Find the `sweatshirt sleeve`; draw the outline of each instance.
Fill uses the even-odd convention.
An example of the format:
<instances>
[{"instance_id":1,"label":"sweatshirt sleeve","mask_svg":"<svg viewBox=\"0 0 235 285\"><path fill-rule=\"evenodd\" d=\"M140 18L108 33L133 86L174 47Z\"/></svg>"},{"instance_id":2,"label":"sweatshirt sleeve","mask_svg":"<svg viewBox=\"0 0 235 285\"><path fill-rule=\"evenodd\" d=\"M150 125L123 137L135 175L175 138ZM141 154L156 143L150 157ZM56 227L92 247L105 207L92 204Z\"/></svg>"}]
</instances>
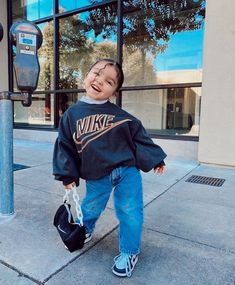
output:
<instances>
[{"instance_id":1,"label":"sweatshirt sleeve","mask_svg":"<svg viewBox=\"0 0 235 285\"><path fill-rule=\"evenodd\" d=\"M136 164L138 168L145 172L147 172L154 168L157 165L163 162L164 164L164 158L167 156L160 146L154 143L152 139L150 138L140 121L138 125L136 128L133 136L133 140L135 147L135 152Z\"/></svg>"},{"instance_id":2,"label":"sweatshirt sleeve","mask_svg":"<svg viewBox=\"0 0 235 285\"><path fill-rule=\"evenodd\" d=\"M73 182L75 182L78 187L79 184L79 172L78 167L79 163L79 159L75 145L72 137L72 133L70 129L69 120L67 114L65 113L60 120L58 135L54 146L53 159L53 174L56 180L63 181L63 185L67 185Z\"/></svg>"}]
</instances>

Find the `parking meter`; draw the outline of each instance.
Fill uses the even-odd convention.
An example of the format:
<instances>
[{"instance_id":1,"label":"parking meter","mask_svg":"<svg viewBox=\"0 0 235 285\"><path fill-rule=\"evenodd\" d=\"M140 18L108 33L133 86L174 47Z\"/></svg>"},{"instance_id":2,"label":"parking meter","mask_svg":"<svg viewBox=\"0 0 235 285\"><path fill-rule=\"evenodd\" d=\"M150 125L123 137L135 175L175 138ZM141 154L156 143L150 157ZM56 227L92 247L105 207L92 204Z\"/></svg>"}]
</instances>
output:
<instances>
[{"instance_id":1,"label":"parking meter","mask_svg":"<svg viewBox=\"0 0 235 285\"><path fill-rule=\"evenodd\" d=\"M0 24L0 42L2 40L3 36L3 28L1 22Z\"/></svg>"},{"instance_id":2,"label":"parking meter","mask_svg":"<svg viewBox=\"0 0 235 285\"><path fill-rule=\"evenodd\" d=\"M32 102L32 93L37 87L40 68L37 55L37 51L40 47L42 43L42 34L39 28L29 21L21 21L14 23L10 30L10 39L12 44L16 46L16 54L14 62L14 68L17 86L20 92L16 92L4 91L0 92L0 170L0 223L1 225L1 220L14 215L14 190L13 167L13 114L12 101L21 101L24 106L30 106ZM3 37L3 28L0 23L0 42Z\"/></svg>"},{"instance_id":3,"label":"parking meter","mask_svg":"<svg viewBox=\"0 0 235 285\"><path fill-rule=\"evenodd\" d=\"M16 54L14 62L14 68L17 86L17 87L22 93L27 94L26 99L22 102L23 106L30 106L32 102L32 93L37 87L40 69L38 59L37 52L40 47L42 43L42 34L40 29L34 24L30 22L25 20L21 20L13 24L10 30L10 39L12 44L16 46Z\"/></svg>"}]
</instances>

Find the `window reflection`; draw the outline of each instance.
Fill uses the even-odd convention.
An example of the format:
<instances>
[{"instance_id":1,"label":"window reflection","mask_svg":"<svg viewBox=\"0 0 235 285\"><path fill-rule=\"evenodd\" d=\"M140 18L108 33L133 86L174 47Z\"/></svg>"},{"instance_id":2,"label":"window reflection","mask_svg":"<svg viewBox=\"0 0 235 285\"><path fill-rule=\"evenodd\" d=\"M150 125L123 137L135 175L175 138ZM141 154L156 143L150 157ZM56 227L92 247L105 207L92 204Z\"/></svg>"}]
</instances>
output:
<instances>
[{"instance_id":1,"label":"window reflection","mask_svg":"<svg viewBox=\"0 0 235 285\"><path fill-rule=\"evenodd\" d=\"M101 3L105 1L103 0L95 0L97 1L91 0L69 0L71 1L63 0L59 0L59 8L60 12L62 12L78 8L81 8L92 4Z\"/></svg>"},{"instance_id":2,"label":"window reflection","mask_svg":"<svg viewBox=\"0 0 235 285\"><path fill-rule=\"evenodd\" d=\"M166 83L175 83L194 82L201 81L202 55L203 31L203 25L205 9L205 1L201 0L196 1L174 0L172 1L124 1L124 18L123 22L124 26L123 34L124 38L124 54L123 59L125 64L124 70L127 75L125 85L140 85ZM132 64L136 74L132 75L128 64Z\"/></svg>"},{"instance_id":3,"label":"window reflection","mask_svg":"<svg viewBox=\"0 0 235 285\"><path fill-rule=\"evenodd\" d=\"M32 104L30 108L27 108L23 107L20 101L15 101L14 104L14 122L16 123L20 123L38 125L53 125L54 123L54 96L50 94L33 94L32 97Z\"/></svg>"},{"instance_id":4,"label":"window reflection","mask_svg":"<svg viewBox=\"0 0 235 285\"><path fill-rule=\"evenodd\" d=\"M198 136L199 130L199 115L201 92L201 88L195 88L179 88L165 89L146 91L135 91L123 92L123 108L141 120L146 129L150 130L153 133L164 135L181 135Z\"/></svg>"},{"instance_id":5,"label":"window reflection","mask_svg":"<svg viewBox=\"0 0 235 285\"><path fill-rule=\"evenodd\" d=\"M102 16L105 10L102 8L83 13L73 16L61 19L59 23L59 30L60 34L59 43L59 76L60 74L59 83L59 88L64 89L68 89L83 88L83 79L90 66L98 59L103 58L112 58L116 59L117 55L117 51L116 22L117 22L115 9L115 5L111 8L105 8L112 12L112 21L109 21ZM100 16L98 18L94 17L98 15ZM116 29L113 29L114 25Z\"/></svg>"},{"instance_id":6,"label":"window reflection","mask_svg":"<svg viewBox=\"0 0 235 285\"><path fill-rule=\"evenodd\" d=\"M62 92L58 94L59 108L59 117L61 117L66 110L71 106L75 104L80 100L82 96L86 95L86 93L68 93ZM114 103L116 102L116 98L115 96L111 98L110 97L110 102Z\"/></svg>"},{"instance_id":7,"label":"window reflection","mask_svg":"<svg viewBox=\"0 0 235 285\"><path fill-rule=\"evenodd\" d=\"M83 93L60 93L58 94L59 108L59 117L61 117L66 110L71 106L75 104L83 95L86 95Z\"/></svg>"},{"instance_id":8,"label":"window reflection","mask_svg":"<svg viewBox=\"0 0 235 285\"><path fill-rule=\"evenodd\" d=\"M49 22L48 22L38 25L41 30L43 34L43 41L42 45L38 51L40 70L39 78L37 90L51 90L54 88L53 83L53 77L54 73L53 66L53 57L54 59L53 52L53 21Z\"/></svg>"},{"instance_id":9,"label":"window reflection","mask_svg":"<svg viewBox=\"0 0 235 285\"><path fill-rule=\"evenodd\" d=\"M205 9L205 0L198 0L136 1L126 1L122 1L124 6L123 21L123 66L125 77L124 86L136 86L156 84L187 83L200 82L202 78L202 52ZM112 58L117 59L117 4L111 4L103 5L96 9L67 17L55 15L59 20L59 82L56 83L61 90L58 96L56 116L54 116L54 95L40 94L33 95L33 105L29 108L23 108L20 102L15 102L15 121L30 124L53 125L53 117L60 117L68 107L75 103L83 94L77 90L73 93L67 93L65 89L83 89L83 79L90 66L99 58ZM128 110L143 121L146 128L158 134L198 135L200 96L201 88L180 88L148 91L123 92L123 108ZM53 65L54 57L53 45L54 39L53 20L39 25L43 33L44 41L38 53L41 70L37 90L50 90L54 91L54 69ZM12 0L13 10L13 21L20 19L36 20L53 14L53 0ZM72 9L80 8L107 1L81 0L58 0L59 12L68 11Z\"/></svg>"},{"instance_id":10,"label":"window reflection","mask_svg":"<svg viewBox=\"0 0 235 285\"><path fill-rule=\"evenodd\" d=\"M20 0L14 0L16 1L12 1L13 14L13 18L14 20L21 19L26 19L32 21L49 16L53 14L53 0L24 0L18 1Z\"/></svg>"}]
</instances>

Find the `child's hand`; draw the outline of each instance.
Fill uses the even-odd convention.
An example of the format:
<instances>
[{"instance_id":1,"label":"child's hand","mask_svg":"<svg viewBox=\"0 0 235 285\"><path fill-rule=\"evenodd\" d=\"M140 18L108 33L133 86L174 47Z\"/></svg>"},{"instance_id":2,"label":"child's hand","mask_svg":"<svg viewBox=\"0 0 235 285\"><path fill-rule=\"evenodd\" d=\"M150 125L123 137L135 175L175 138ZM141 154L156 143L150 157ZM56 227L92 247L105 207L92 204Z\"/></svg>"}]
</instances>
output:
<instances>
[{"instance_id":1,"label":"child's hand","mask_svg":"<svg viewBox=\"0 0 235 285\"><path fill-rule=\"evenodd\" d=\"M166 167L167 166L164 165L154 168L154 173L158 175L161 175L165 173L166 171Z\"/></svg>"},{"instance_id":2,"label":"child's hand","mask_svg":"<svg viewBox=\"0 0 235 285\"><path fill-rule=\"evenodd\" d=\"M66 188L64 189L68 191L72 190L72 188L76 186L75 182L73 182L69 184L64 186Z\"/></svg>"}]
</instances>

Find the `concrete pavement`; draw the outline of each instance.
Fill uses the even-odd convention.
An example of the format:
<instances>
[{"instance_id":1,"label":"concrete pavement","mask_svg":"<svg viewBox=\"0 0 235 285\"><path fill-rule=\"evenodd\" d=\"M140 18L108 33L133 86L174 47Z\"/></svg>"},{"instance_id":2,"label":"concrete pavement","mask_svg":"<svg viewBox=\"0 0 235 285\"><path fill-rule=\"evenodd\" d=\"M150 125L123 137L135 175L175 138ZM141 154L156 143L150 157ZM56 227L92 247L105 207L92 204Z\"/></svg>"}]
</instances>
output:
<instances>
[{"instance_id":1,"label":"concrete pavement","mask_svg":"<svg viewBox=\"0 0 235 285\"><path fill-rule=\"evenodd\" d=\"M235 285L235 168L200 165L195 160L187 160L177 157L168 157L166 161L168 170L164 176L155 176L152 172L143 174L145 213L145 219L142 243L142 251L138 262L131 278L119 278L113 275L111 271L114 256L118 254L117 225L111 198L106 209L97 225L93 240L86 245L82 250L71 253L65 250L55 229L52 224L55 211L61 202L64 193L61 183L54 180L51 174L51 166L53 143L48 143L18 140L14 140L14 163L30 166L28 168L14 172L15 192L15 209L16 215L10 220L0 218L0 285L28 285L35 284L62 285L84 284L82 285L129 284L138 285L142 284L157 285ZM200 175L225 179L225 183L220 187L189 183L185 180L192 175ZM82 181L79 191L82 200L85 194L84 182Z\"/></svg>"}]
</instances>

